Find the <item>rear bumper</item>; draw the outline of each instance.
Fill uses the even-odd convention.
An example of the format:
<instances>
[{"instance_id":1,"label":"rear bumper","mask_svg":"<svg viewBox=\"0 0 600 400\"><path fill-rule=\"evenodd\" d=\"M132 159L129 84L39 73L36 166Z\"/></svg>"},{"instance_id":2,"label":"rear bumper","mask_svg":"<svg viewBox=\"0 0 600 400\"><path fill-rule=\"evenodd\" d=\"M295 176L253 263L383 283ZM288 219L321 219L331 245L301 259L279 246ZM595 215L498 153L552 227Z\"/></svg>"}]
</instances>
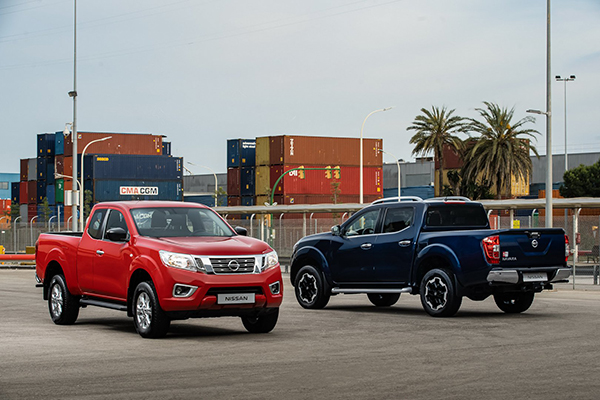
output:
<instances>
[{"instance_id":1,"label":"rear bumper","mask_svg":"<svg viewBox=\"0 0 600 400\"><path fill-rule=\"evenodd\" d=\"M549 280L541 282L554 283L567 280L571 274L571 268L551 268L553 269L534 270L536 271L528 270L506 269L494 269L489 272L486 280L491 283L498 283L517 284L523 282L523 272L546 272Z\"/></svg>"}]
</instances>

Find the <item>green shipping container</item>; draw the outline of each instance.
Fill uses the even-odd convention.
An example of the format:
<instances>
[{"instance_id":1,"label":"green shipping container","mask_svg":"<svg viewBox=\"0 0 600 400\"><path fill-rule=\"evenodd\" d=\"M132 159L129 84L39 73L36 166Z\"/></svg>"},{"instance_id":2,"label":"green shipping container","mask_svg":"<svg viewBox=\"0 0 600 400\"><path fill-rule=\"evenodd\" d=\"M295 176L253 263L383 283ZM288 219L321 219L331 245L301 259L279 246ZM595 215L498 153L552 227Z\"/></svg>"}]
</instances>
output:
<instances>
[{"instance_id":1,"label":"green shipping container","mask_svg":"<svg viewBox=\"0 0 600 400\"><path fill-rule=\"evenodd\" d=\"M55 199L56 203L64 203L64 179L56 179L55 184Z\"/></svg>"}]
</instances>

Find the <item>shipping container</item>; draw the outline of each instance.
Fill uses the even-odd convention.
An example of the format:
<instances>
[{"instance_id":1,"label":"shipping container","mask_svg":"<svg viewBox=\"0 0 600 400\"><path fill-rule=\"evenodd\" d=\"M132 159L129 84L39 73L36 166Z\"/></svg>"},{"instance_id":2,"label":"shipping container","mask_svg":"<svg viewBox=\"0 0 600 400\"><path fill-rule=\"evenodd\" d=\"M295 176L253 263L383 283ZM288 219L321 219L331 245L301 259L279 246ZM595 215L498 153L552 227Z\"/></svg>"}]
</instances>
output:
<instances>
[{"instance_id":1,"label":"shipping container","mask_svg":"<svg viewBox=\"0 0 600 400\"><path fill-rule=\"evenodd\" d=\"M57 179L55 182L55 203L64 203L64 179Z\"/></svg>"},{"instance_id":2,"label":"shipping container","mask_svg":"<svg viewBox=\"0 0 600 400\"><path fill-rule=\"evenodd\" d=\"M241 204L241 197L239 196L228 196L227 199L227 205L231 207L234 206L240 206Z\"/></svg>"},{"instance_id":3,"label":"shipping container","mask_svg":"<svg viewBox=\"0 0 600 400\"><path fill-rule=\"evenodd\" d=\"M227 175L227 192L228 196L240 196L241 192L241 168L228 168Z\"/></svg>"},{"instance_id":4,"label":"shipping container","mask_svg":"<svg viewBox=\"0 0 600 400\"><path fill-rule=\"evenodd\" d=\"M44 133L36 135L38 139L38 143L37 150L38 148L37 157L53 157L55 154L55 133Z\"/></svg>"},{"instance_id":5,"label":"shipping container","mask_svg":"<svg viewBox=\"0 0 600 400\"><path fill-rule=\"evenodd\" d=\"M37 204L28 204L27 210L28 221L27 219L28 224L32 218L38 215L37 210Z\"/></svg>"},{"instance_id":6,"label":"shipping container","mask_svg":"<svg viewBox=\"0 0 600 400\"><path fill-rule=\"evenodd\" d=\"M28 207L29 205L25 203L26 204L20 204L20 208L19 210L21 218L17 223L18 226L18 222L24 223L28 223L29 222L28 215Z\"/></svg>"},{"instance_id":7,"label":"shipping container","mask_svg":"<svg viewBox=\"0 0 600 400\"><path fill-rule=\"evenodd\" d=\"M55 135L54 153L55 157L59 155L63 155L64 153L64 140L65 138L63 132L56 132Z\"/></svg>"},{"instance_id":8,"label":"shipping container","mask_svg":"<svg viewBox=\"0 0 600 400\"><path fill-rule=\"evenodd\" d=\"M49 206L47 210L44 210L44 209L43 205L38 205L37 208L37 212L38 218L35 222L41 223L45 223L49 221L50 219L51 218L57 216L57 207L55 206ZM55 218L51 221L54 223L57 218Z\"/></svg>"},{"instance_id":9,"label":"shipping container","mask_svg":"<svg viewBox=\"0 0 600 400\"><path fill-rule=\"evenodd\" d=\"M56 198L55 185L53 184L49 184L47 185L46 186L46 197L50 205L55 205L56 203Z\"/></svg>"},{"instance_id":10,"label":"shipping container","mask_svg":"<svg viewBox=\"0 0 600 400\"><path fill-rule=\"evenodd\" d=\"M62 155L59 155L55 156L54 168L55 172L59 174L64 175L64 156Z\"/></svg>"},{"instance_id":11,"label":"shipping container","mask_svg":"<svg viewBox=\"0 0 600 400\"><path fill-rule=\"evenodd\" d=\"M27 204L29 200L28 195L28 181L21 181L19 184L19 203L22 204Z\"/></svg>"},{"instance_id":12,"label":"shipping container","mask_svg":"<svg viewBox=\"0 0 600 400\"><path fill-rule=\"evenodd\" d=\"M25 181L29 180L28 177L29 179L28 173L29 159L21 159L20 162L20 179L21 181Z\"/></svg>"},{"instance_id":13,"label":"shipping container","mask_svg":"<svg viewBox=\"0 0 600 400\"><path fill-rule=\"evenodd\" d=\"M266 195L270 193L271 188L271 184L270 173L271 167L267 165L259 165L261 166L256 166L255 188L256 195Z\"/></svg>"},{"instance_id":14,"label":"shipping container","mask_svg":"<svg viewBox=\"0 0 600 400\"><path fill-rule=\"evenodd\" d=\"M255 196L255 167L242 167L240 173L241 174L240 179L241 187L240 192L241 196Z\"/></svg>"},{"instance_id":15,"label":"shipping container","mask_svg":"<svg viewBox=\"0 0 600 400\"><path fill-rule=\"evenodd\" d=\"M77 148L78 154L92 141L110 136L112 139L97 142L90 146L87 151L88 153L109 154L126 154L149 155L162 155L163 148L161 135L141 134L109 133L87 132L77 132ZM73 155L72 134L65 138L64 147L64 155Z\"/></svg>"},{"instance_id":16,"label":"shipping container","mask_svg":"<svg viewBox=\"0 0 600 400\"><path fill-rule=\"evenodd\" d=\"M135 180L139 179L152 180L169 180L182 179L183 175L182 172L183 158L179 157L175 157L148 155L92 154L84 156L84 171L85 179L91 179L112 180L116 179L127 180Z\"/></svg>"},{"instance_id":17,"label":"shipping container","mask_svg":"<svg viewBox=\"0 0 600 400\"><path fill-rule=\"evenodd\" d=\"M28 159L28 170L27 168L28 176L27 181L37 180L37 158L30 158L32 159Z\"/></svg>"},{"instance_id":18,"label":"shipping container","mask_svg":"<svg viewBox=\"0 0 600 400\"><path fill-rule=\"evenodd\" d=\"M354 138L291 136L275 136L270 138L270 165L276 165L295 164L355 166L360 166L360 138ZM382 139L363 139L363 166L382 167Z\"/></svg>"},{"instance_id":19,"label":"shipping container","mask_svg":"<svg viewBox=\"0 0 600 400\"><path fill-rule=\"evenodd\" d=\"M297 204L348 204L346 203L355 204L359 203L359 194L347 195L337 195L335 196L331 194L327 195L294 194L286 194L283 199L284 203L282 203L288 205ZM364 204L368 204L378 199L382 198L382 196L374 195L365 195L363 201Z\"/></svg>"},{"instance_id":20,"label":"shipping container","mask_svg":"<svg viewBox=\"0 0 600 400\"><path fill-rule=\"evenodd\" d=\"M167 142L163 141L162 144L162 155L165 156L171 156L171 142Z\"/></svg>"},{"instance_id":21,"label":"shipping container","mask_svg":"<svg viewBox=\"0 0 600 400\"><path fill-rule=\"evenodd\" d=\"M55 164L54 159L48 159L48 161L46 167L46 183L49 184L54 184L55 182L55 175L54 177L55 171Z\"/></svg>"},{"instance_id":22,"label":"shipping container","mask_svg":"<svg viewBox=\"0 0 600 400\"><path fill-rule=\"evenodd\" d=\"M227 141L227 154L228 158L227 163L228 168L241 167L254 167L256 160L256 143L255 139L231 139Z\"/></svg>"},{"instance_id":23,"label":"shipping container","mask_svg":"<svg viewBox=\"0 0 600 400\"><path fill-rule=\"evenodd\" d=\"M45 157L38 157L37 160L37 180L46 180L47 174L47 169L48 161L49 159Z\"/></svg>"},{"instance_id":24,"label":"shipping container","mask_svg":"<svg viewBox=\"0 0 600 400\"><path fill-rule=\"evenodd\" d=\"M360 167L350 166L340 166L339 171L339 178L336 178L337 172L334 164L329 170L323 169L317 169L313 170L308 168L325 168L328 166L318 166L304 165L305 169L303 174L297 170L291 170L300 166L296 165L286 165L284 166L271 166L271 185L274 189L275 194L302 193L307 194L329 194L337 191L341 194L345 194L352 195L360 193ZM363 167L363 195L372 195L383 196L382 171L382 167ZM276 188L275 184L284 171L291 171L278 181Z\"/></svg>"},{"instance_id":25,"label":"shipping container","mask_svg":"<svg viewBox=\"0 0 600 400\"><path fill-rule=\"evenodd\" d=\"M12 182L11 185L11 201L16 204L18 204L20 199L20 182Z\"/></svg>"},{"instance_id":26,"label":"shipping container","mask_svg":"<svg viewBox=\"0 0 600 400\"><path fill-rule=\"evenodd\" d=\"M161 200L182 201L183 197L182 180L163 180L159 181L145 180L95 180L87 182L93 183L93 202L133 200Z\"/></svg>"},{"instance_id":27,"label":"shipping container","mask_svg":"<svg viewBox=\"0 0 600 400\"><path fill-rule=\"evenodd\" d=\"M37 181L33 180L27 182L27 195L28 195L27 199L28 199L27 203L32 204L37 204Z\"/></svg>"},{"instance_id":28,"label":"shipping container","mask_svg":"<svg viewBox=\"0 0 600 400\"><path fill-rule=\"evenodd\" d=\"M260 137L256 139L256 147L255 151L256 155L256 160L255 162L256 166L266 166L270 165L270 137Z\"/></svg>"},{"instance_id":29,"label":"shipping container","mask_svg":"<svg viewBox=\"0 0 600 400\"><path fill-rule=\"evenodd\" d=\"M196 203L203 204L210 207L215 207L215 200L214 195L193 195L189 196L185 195L183 200L186 202L191 202ZM227 206L227 195L218 195L217 201L219 206Z\"/></svg>"},{"instance_id":30,"label":"shipping container","mask_svg":"<svg viewBox=\"0 0 600 400\"><path fill-rule=\"evenodd\" d=\"M241 205L244 206L254 206L255 204L255 197L253 196L242 196L241 199Z\"/></svg>"},{"instance_id":31,"label":"shipping container","mask_svg":"<svg viewBox=\"0 0 600 400\"><path fill-rule=\"evenodd\" d=\"M46 198L46 190L47 186L46 181L40 180L38 181L37 182L37 190L36 194L37 198L37 203L39 203L43 202L44 198Z\"/></svg>"}]
</instances>

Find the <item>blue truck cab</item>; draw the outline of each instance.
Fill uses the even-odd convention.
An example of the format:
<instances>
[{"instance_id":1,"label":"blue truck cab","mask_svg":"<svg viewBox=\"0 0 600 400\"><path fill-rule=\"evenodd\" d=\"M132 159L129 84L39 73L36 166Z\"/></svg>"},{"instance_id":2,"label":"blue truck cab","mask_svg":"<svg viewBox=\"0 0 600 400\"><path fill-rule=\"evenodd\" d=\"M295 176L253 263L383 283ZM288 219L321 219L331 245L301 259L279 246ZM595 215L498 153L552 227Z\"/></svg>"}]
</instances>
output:
<instances>
[{"instance_id":1,"label":"blue truck cab","mask_svg":"<svg viewBox=\"0 0 600 400\"><path fill-rule=\"evenodd\" d=\"M416 197L403 197L378 200L359 211L342 224L332 227L331 232L306 236L296 243L292 256L290 277L299 304L306 309L316 309L325 307L333 294L366 294L374 306L391 306L397 302L402 292L420 296L423 307L428 314L438 317L453 316L460 308L463 296L479 302L492 295L499 308L506 313L521 313L531 306L535 293L552 288L553 283L566 282L572 272L565 261L568 254L568 240L562 228L508 229L492 230L483 204L461 197L434 198L425 201Z\"/></svg>"}]
</instances>

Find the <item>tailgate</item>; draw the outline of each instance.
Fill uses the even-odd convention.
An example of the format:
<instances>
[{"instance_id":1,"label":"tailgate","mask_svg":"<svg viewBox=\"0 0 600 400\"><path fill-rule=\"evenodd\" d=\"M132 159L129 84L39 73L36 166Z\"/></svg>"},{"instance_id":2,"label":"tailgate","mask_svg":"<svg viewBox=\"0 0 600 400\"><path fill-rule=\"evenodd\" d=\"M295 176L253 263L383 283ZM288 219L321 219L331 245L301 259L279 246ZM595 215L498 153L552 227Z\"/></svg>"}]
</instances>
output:
<instances>
[{"instance_id":1,"label":"tailgate","mask_svg":"<svg viewBox=\"0 0 600 400\"><path fill-rule=\"evenodd\" d=\"M524 268L539 267L561 266L565 265L565 231L561 228L550 228L546 229L515 229L499 232L500 242L500 266L507 268L514 267L520 267Z\"/></svg>"}]
</instances>

